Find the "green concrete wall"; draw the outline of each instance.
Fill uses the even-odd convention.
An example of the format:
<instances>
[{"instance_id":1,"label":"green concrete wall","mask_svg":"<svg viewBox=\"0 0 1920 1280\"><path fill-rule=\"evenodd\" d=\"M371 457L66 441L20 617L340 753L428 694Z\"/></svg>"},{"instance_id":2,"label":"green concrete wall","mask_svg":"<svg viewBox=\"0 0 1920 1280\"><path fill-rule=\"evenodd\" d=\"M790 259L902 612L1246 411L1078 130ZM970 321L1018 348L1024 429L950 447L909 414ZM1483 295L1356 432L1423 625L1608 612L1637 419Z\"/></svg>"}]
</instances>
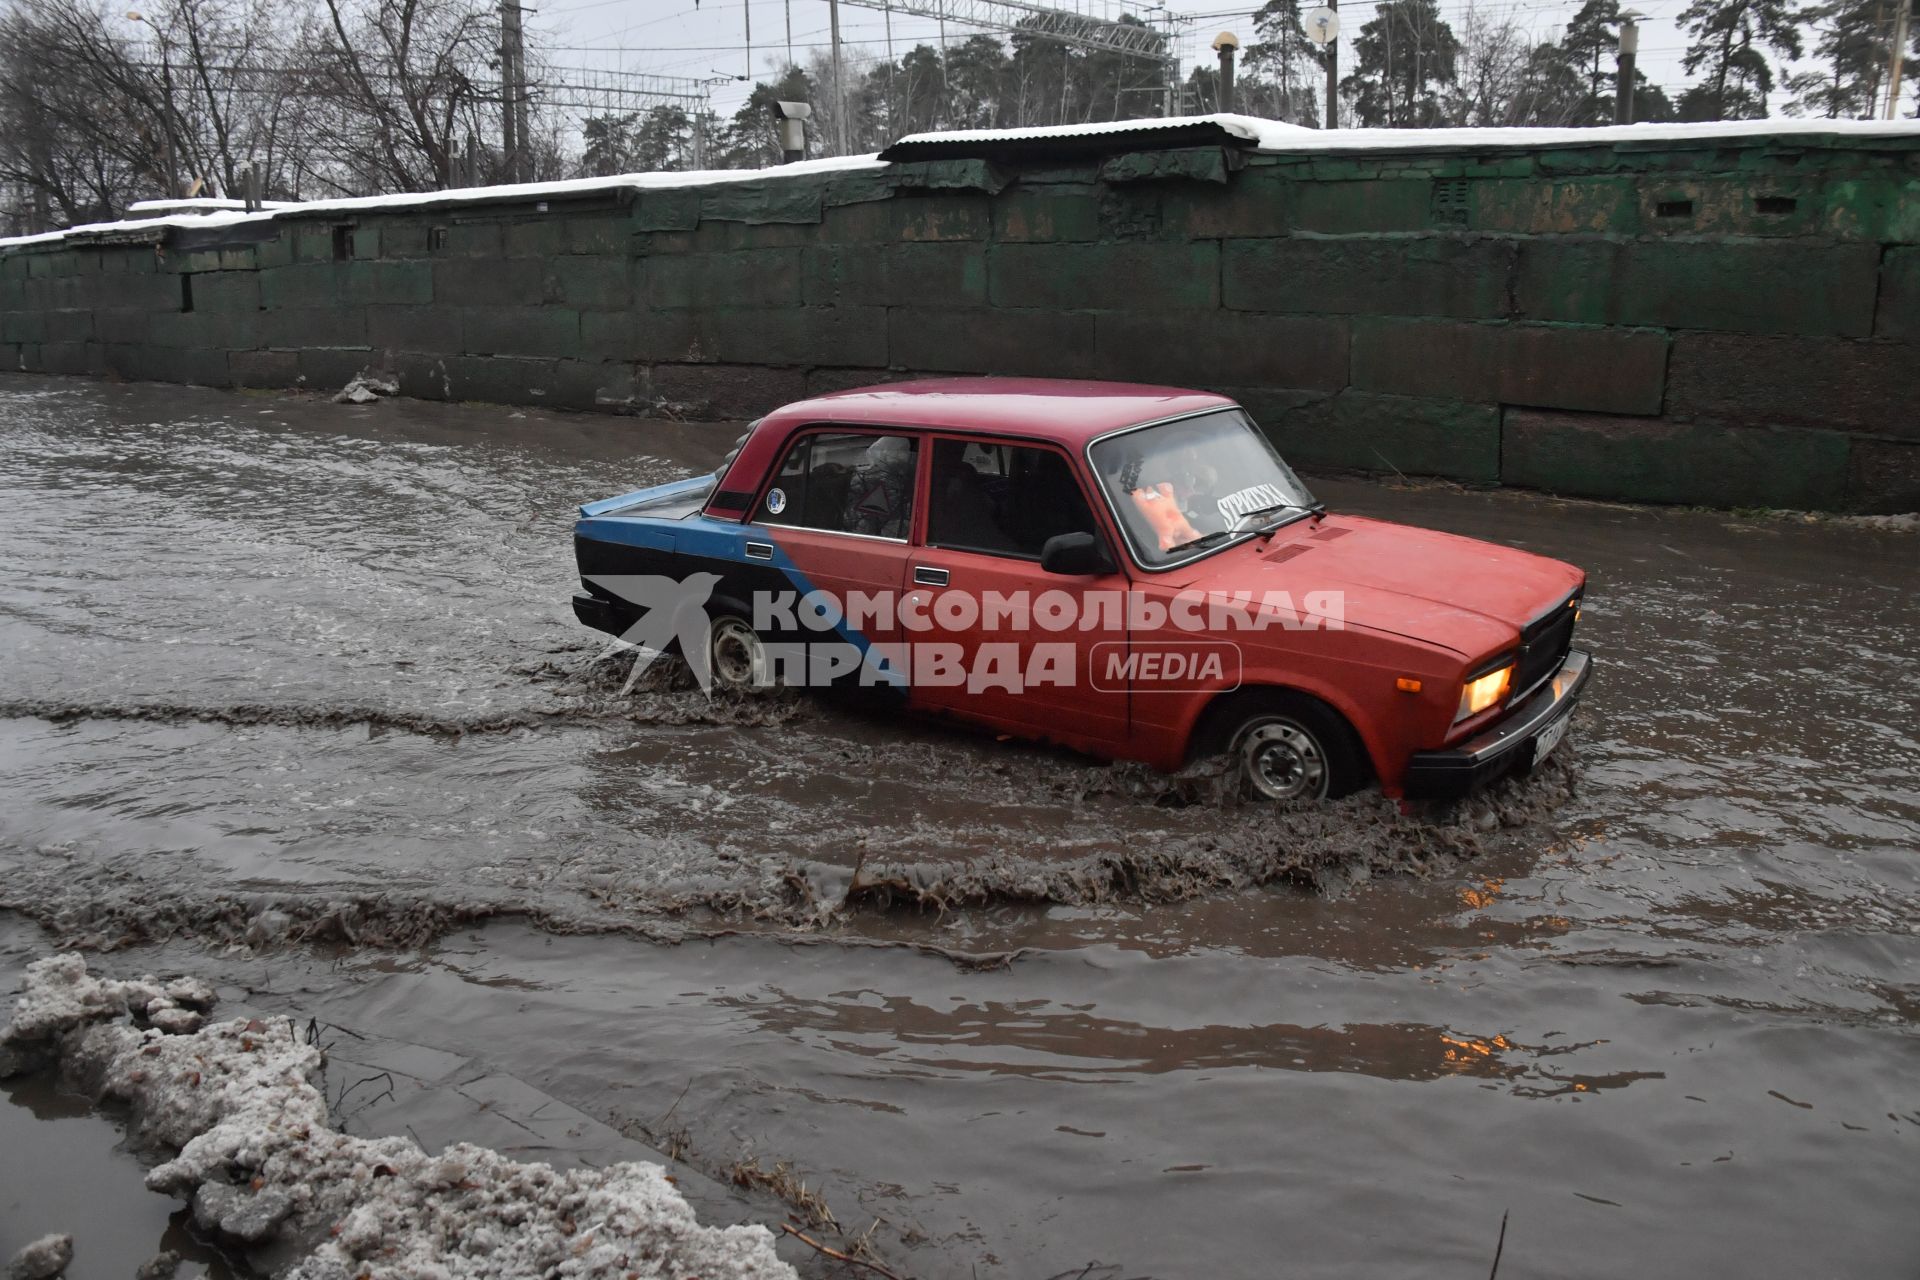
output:
<instances>
[{"instance_id":1,"label":"green concrete wall","mask_svg":"<svg viewBox=\"0 0 1920 1280\"><path fill-rule=\"evenodd\" d=\"M783 176L680 189L617 191L351 214L306 211L224 228L142 229L0 252L0 368L250 387L333 390L366 368L391 372L405 395L647 414L746 416L817 391L923 373L1027 374L1171 382L1235 394L1299 465L1506 483L1590 497L1879 512L1920 506L1920 139L1792 136L1541 148L1251 155L1212 150L1148 153L1042 169L968 161Z\"/></svg>"}]
</instances>

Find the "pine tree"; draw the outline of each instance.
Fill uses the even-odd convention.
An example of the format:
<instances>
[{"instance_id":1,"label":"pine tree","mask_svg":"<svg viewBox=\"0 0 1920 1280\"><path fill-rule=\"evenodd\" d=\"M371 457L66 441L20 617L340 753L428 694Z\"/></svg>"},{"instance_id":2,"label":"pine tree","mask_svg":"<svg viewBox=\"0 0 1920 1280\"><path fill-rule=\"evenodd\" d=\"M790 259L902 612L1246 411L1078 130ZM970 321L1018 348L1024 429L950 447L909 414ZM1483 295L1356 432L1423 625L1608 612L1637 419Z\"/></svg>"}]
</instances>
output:
<instances>
[{"instance_id":1,"label":"pine tree","mask_svg":"<svg viewBox=\"0 0 1920 1280\"><path fill-rule=\"evenodd\" d=\"M1355 40L1356 70L1341 81L1342 92L1351 96L1356 117L1362 126L1418 128L1447 124L1446 94L1456 83L1460 45L1449 24L1442 19L1435 0L1385 0L1376 7L1376 17L1362 26Z\"/></svg>"},{"instance_id":2,"label":"pine tree","mask_svg":"<svg viewBox=\"0 0 1920 1280\"><path fill-rule=\"evenodd\" d=\"M1825 65L1791 76L1786 85L1796 96L1786 109L1790 114L1843 118L1873 118L1883 102L1895 4L1888 0L1836 0L1805 11L1804 17L1822 32L1814 53Z\"/></svg>"},{"instance_id":3,"label":"pine tree","mask_svg":"<svg viewBox=\"0 0 1920 1280\"><path fill-rule=\"evenodd\" d=\"M1682 95L1678 111L1684 120L1758 119L1768 116L1767 96L1773 87L1773 71L1766 48L1789 60L1801 56L1802 46L1797 25L1800 17L1787 0L1694 0L1679 19L1692 38L1682 64L1688 73L1703 78Z\"/></svg>"}]
</instances>

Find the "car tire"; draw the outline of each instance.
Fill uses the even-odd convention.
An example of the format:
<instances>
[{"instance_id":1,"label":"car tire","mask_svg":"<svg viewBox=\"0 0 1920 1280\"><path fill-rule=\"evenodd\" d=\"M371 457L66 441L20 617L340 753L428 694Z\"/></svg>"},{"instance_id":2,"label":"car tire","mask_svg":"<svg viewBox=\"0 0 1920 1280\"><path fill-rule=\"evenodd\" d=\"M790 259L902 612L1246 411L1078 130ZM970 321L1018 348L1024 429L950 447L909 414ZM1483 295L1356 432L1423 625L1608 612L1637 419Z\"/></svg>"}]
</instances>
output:
<instances>
[{"instance_id":1,"label":"car tire","mask_svg":"<svg viewBox=\"0 0 1920 1280\"><path fill-rule=\"evenodd\" d=\"M713 689L736 693L759 692L771 687L770 662L764 642L746 619L736 614L722 612L710 615L707 634L708 659Z\"/></svg>"},{"instance_id":2,"label":"car tire","mask_svg":"<svg viewBox=\"0 0 1920 1280\"><path fill-rule=\"evenodd\" d=\"M1251 694L1235 700L1218 722L1214 751L1223 751L1247 793L1256 799L1292 804L1313 804L1343 796L1359 789L1366 777L1364 751L1355 733L1342 717L1326 705L1304 695L1276 690Z\"/></svg>"}]
</instances>

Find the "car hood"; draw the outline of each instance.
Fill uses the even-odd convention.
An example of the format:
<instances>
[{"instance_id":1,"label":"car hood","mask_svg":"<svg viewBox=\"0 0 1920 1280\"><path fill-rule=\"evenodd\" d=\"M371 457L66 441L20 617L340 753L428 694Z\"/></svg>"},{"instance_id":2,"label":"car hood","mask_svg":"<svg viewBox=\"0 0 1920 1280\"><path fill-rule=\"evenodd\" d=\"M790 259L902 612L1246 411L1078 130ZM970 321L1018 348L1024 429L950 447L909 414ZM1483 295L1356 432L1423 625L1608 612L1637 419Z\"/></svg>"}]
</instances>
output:
<instances>
[{"instance_id":1,"label":"car hood","mask_svg":"<svg viewBox=\"0 0 1920 1280\"><path fill-rule=\"evenodd\" d=\"M1448 648L1474 658L1513 643L1518 631L1559 603L1584 582L1584 572L1565 562L1475 539L1355 516L1327 516L1321 520L1300 520L1265 540L1256 538L1187 567L1181 586L1211 592L1286 591L1298 607L1306 608L1308 592L1341 592L1344 621Z\"/></svg>"}]
</instances>

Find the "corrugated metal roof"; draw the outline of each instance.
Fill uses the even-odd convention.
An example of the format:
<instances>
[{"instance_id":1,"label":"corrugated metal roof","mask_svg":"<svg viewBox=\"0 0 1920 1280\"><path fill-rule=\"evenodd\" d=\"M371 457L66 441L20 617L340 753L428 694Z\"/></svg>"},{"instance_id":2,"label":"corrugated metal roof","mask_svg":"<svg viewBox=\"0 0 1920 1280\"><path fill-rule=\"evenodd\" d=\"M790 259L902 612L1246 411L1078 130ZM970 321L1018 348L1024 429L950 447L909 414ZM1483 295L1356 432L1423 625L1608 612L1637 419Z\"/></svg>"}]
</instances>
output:
<instances>
[{"instance_id":1,"label":"corrugated metal roof","mask_svg":"<svg viewBox=\"0 0 1920 1280\"><path fill-rule=\"evenodd\" d=\"M878 154L885 161L997 158L1036 160L1077 158L1118 154L1132 151L1209 146L1251 148L1261 146L1272 129L1292 131L1298 127L1233 114L1116 121L1043 128L934 132L905 136Z\"/></svg>"}]
</instances>

